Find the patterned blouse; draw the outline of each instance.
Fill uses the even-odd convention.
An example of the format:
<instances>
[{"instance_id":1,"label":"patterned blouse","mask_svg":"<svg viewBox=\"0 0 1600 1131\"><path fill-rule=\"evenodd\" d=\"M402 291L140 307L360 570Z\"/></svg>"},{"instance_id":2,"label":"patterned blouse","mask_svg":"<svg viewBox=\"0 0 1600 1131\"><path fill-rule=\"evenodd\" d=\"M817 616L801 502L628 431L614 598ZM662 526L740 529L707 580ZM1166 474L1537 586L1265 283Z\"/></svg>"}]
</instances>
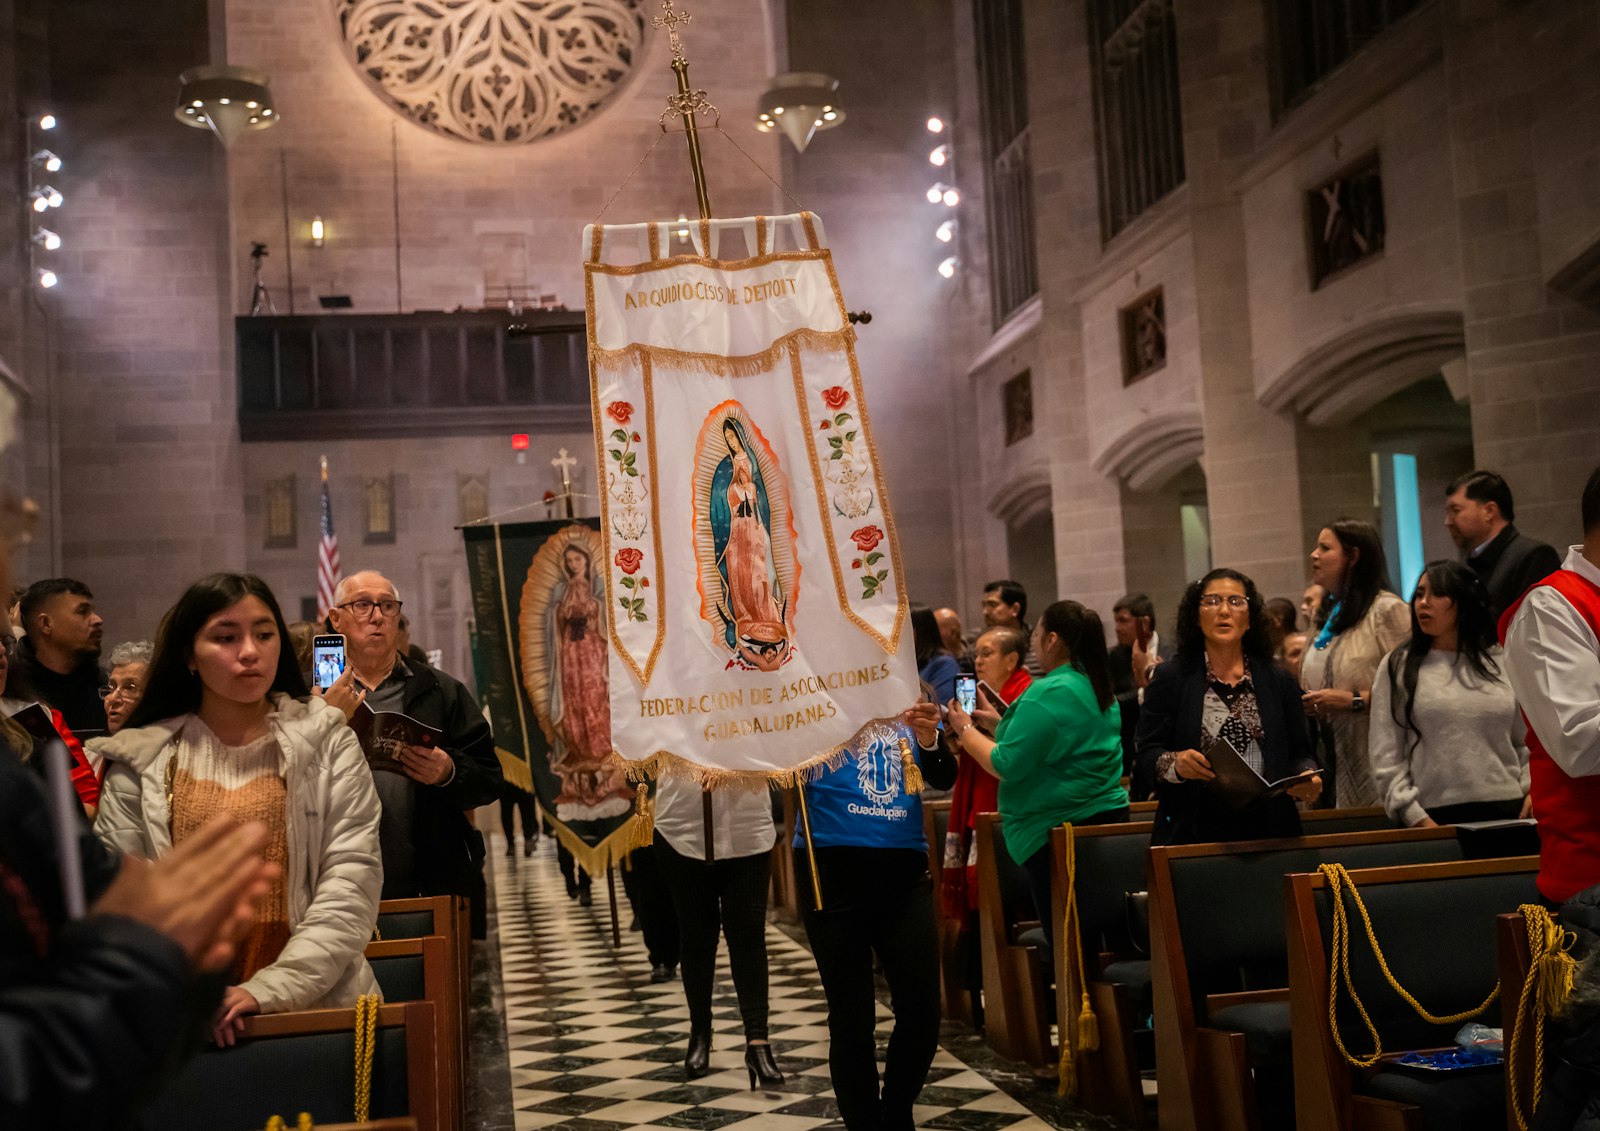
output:
<instances>
[{"instance_id":1,"label":"patterned blouse","mask_svg":"<svg viewBox=\"0 0 1600 1131\"><path fill-rule=\"evenodd\" d=\"M1219 737L1226 737L1240 753L1248 765L1259 774L1263 771L1264 759L1261 741L1263 733L1256 696L1247 665L1240 682L1229 685L1214 675L1208 655L1206 662L1207 687L1202 706L1202 732L1204 744L1207 748Z\"/></svg>"}]
</instances>

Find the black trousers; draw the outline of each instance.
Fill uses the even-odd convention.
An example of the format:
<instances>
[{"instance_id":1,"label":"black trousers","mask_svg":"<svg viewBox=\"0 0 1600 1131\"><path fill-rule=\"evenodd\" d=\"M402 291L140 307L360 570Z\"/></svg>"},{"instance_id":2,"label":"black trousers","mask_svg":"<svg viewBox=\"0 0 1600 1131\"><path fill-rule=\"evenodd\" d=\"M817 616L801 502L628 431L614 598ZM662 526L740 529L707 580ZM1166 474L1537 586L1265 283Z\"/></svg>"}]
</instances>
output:
<instances>
[{"instance_id":1,"label":"black trousers","mask_svg":"<svg viewBox=\"0 0 1600 1131\"><path fill-rule=\"evenodd\" d=\"M1053 961L1054 917L1052 909L1052 878L1050 845L1047 839L1045 845L1021 863L1026 874L1035 909L1047 940L1052 945L1046 950L1047 961ZM1130 809L1125 806L1114 810L1105 811L1074 823L1078 825L1094 825L1127 822Z\"/></svg>"},{"instance_id":2,"label":"black trousers","mask_svg":"<svg viewBox=\"0 0 1600 1131\"><path fill-rule=\"evenodd\" d=\"M715 965L719 933L727 939L731 969L747 1041L765 1041L768 1036L768 975L765 930L771 867L770 851L709 863L677 853L659 834L653 844L677 914L682 981L694 1031L711 1033Z\"/></svg>"},{"instance_id":3,"label":"black trousers","mask_svg":"<svg viewBox=\"0 0 1600 1131\"><path fill-rule=\"evenodd\" d=\"M502 830L508 843L514 842L516 816L519 811L524 839L535 839L539 832L536 799L533 794L506 783L499 801Z\"/></svg>"},{"instance_id":4,"label":"black trousers","mask_svg":"<svg viewBox=\"0 0 1600 1131\"><path fill-rule=\"evenodd\" d=\"M658 850L653 845L633 850L622 870L622 880L629 903L637 917L652 966L678 967L680 959L680 941L676 912L661 867Z\"/></svg>"},{"instance_id":5,"label":"black trousers","mask_svg":"<svg viewBox=\"0 0 1600 1131\"><path fill-rule=\"evenodd\" d=\"M805 925L828 1005L830 1072L842 1120L850 1131L909 1131L913 1127L912 1106L924 1085L938 1045L940 1015L937 931L926 855L908 849L816 848L823 907L817 910L806 892L802 899ZM874 955L881 966L890 990L894 1021L881 1086L876 1061ZM810 874L804 848L796 848L795 875Z\"/></svg>"},{"instance_id":6,"label":"black trousers","mask_svg":"<svg viewBox=\"0 0 1600 1131\"><path fill-rule=\"evenodd\" d=\"M591 888L592 880L588 873L576 867L575 858L567 848L558 841L557 846L558 867L567 884L570 891L581 891Z\"/></svg>"}]
</instances>

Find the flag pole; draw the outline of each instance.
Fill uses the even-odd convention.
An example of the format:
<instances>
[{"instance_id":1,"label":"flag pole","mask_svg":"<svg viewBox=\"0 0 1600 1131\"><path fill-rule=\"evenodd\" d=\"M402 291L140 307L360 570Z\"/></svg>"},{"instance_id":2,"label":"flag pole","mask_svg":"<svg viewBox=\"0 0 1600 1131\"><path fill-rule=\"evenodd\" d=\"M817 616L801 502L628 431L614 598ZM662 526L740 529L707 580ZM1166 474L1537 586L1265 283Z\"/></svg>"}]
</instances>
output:
<instances>
[{"instance_id":1,"label":"flag pole","mask_svg":"<svg viewBox=\"0 0 1600 1131\"><path fill-rule=\"evenodd\" d=\"M653 19L653 25L667 30L673 58L671 64L677 83L677 94L667 98L668 109L661 117L661 127L665 133L667 117L680 116L684 122L690 162L700 220L711 220L711 210L702 157L696 115L702 111L717 113L716 108L707 102L706 91L693 91L688 82L688 64L677 28L691 20L691 13L676 11L673 0L660 0L663 14Z\"/></svg>"},{"instance_id":2,"label":"flag pole","mask_svg":"<svg viewBox=\"0 0 1600 1131\"><path fill-rule=\"evenodd\" d=\"M328 461L326 455L324 454L320 456L320 475L322 484L326 485L328 481Z\"/></svg>"}]
</instances>

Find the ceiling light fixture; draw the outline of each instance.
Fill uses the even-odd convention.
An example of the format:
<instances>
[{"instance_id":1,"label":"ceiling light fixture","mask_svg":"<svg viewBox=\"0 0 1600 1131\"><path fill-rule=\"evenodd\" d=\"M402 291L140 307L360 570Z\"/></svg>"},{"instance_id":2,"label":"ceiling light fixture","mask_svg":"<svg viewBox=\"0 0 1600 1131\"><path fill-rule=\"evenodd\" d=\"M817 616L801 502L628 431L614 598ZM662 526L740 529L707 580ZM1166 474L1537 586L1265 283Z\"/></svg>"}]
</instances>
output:
<instances>
[{"instance_id":1,"label":"ceiling light fixture","mask_svg":"<svg viewBox=\"0 0 1600 1131\"><path fill-rule=\"evenodd\" d=\"M937 239L943 243L948 243L952 241L954 237L957 222L953 219L947 219L940 224L936 230L935 234Z\"/></svg>"},{"instance_id":2,"label":"ceiling light fixture","mask_svg":"<svg viewBox=\"0 0 1600 1131\"><path fill-rule=\"evenodd\" d=\"M174 113L178 120L191 127L210 129L225 146L230 146L243 131L265 129L276 123L268 77L264 73L244 67L213 65L190 68L180 76L180 93Z\"/></svg>"},{"instance_id":3,"label":"ceiling light fixture","mask_svg":"<svg viewBox=\"0 0 1600 1131\"><path fill-rule=\"evenodd\" d=\"M939 274L946 279L952 278L956 273L959 263L958 259L952 256L945 259L939 264L937 269Z\"/></svg>"},{"instance_id":4,"label":"ceiling light fixture","mask_svg":"<svg viewBox=\"0 0 1600 1131\"><path fill-rule=\"evenodd\" d=\"M58 250L63 244L58 234L48 229L40 228L33 235L32 240L48 251Z\"/></svg>"},{"instance_id":5,"label":"ceiling light fixture","mask_svg":"<svg viewBox=\"0 0 1600 1131\"><path fill-rule=\"evenodd\" d=\"M950 145L942 144L932 150L929 155L929 163L937 167L944 167L949 163L951 156Z\"/></svg>"},{"instance_id":6,"label":"ceiling light fixture","mask_svg":"<svg viewBox=\"0 0 1600 1131\"><path fill-rule=\"evenodd\" d=\"M789 72L773 77L757 103L756 128L762 132L781 130L799 152L805 151L816 132L837 127L847 117L837 98L838 80L827 74L816 72Z\"/></svg>"}]
</instances>

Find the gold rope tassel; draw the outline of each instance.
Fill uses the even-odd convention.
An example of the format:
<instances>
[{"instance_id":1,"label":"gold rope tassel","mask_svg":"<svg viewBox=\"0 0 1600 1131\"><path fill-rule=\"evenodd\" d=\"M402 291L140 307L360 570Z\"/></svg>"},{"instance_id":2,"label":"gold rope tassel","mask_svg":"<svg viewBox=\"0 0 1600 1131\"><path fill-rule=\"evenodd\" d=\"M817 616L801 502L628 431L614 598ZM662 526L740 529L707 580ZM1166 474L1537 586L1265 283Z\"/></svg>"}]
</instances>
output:
<instances>
[{"instance_id":1,"label":"gold rope tassel","mask_svg":"<svg viewBox=\"0 0 1600 1131\"><path fill-rule=\"evenodd\" d=\"M1076 900L1076 862L1073 826L1065 822L1065 863L1067 882L1062 931L1063 947L1072 948L1076 956L1076 967L1080 996L1080 1010L1077 1020L1077 1052L1092 1052L1101 1048L1097 1016L1093 1009L1087 985L1081 941L1077 938L1080 930ZM1058 1066L1058 1095L1075 1099L1078 1091L1076 1056L1069 1034L1064 1031L1061 1035L1061 1051Z\"/></svg>"},{"instance_id":2,"label":"gold rope tassel","mask_svg":"<svg viewBox=\"0 0 1600 1131\"><path fill-rule=\"evenodd\" d=\"M1544 1074L1544 1031L1547 1020L1561 1011L1571 995L1577 964L1570 951L1576 940L1575 934L1563 931L1543 905L1524 904L1519 907L1527 931L1530 961L1528 973L1521 990L1509 1048L1508 1086L1511 1105L1519 1131L1526 1131L1541 1099ZM1532 1023L1533 1052L1531 1085L1523 1078L1518 1051L1524 1038L1524 1023ZM1524 1097L1531 1101L1524 1113Z\"/></svg>"},{"instance_id":3,"label":"gold rope tassel","mask_svg":"<svg viewBox=\"0 0 1600 1131\"><path fill-rule=\"evenodd\" d=\"M356 1007L355 1032L355 1081L354 1120L358 1123L369 1121L372 1075L375 1048L377 1023L381 999L380 995L372 994L359 997Z\"/></svg>"},{"instance_id":4,"label":"gold rope tassel","mask_svg":"<svg viewBox=\"0 0 1600 1131\"><path fill-rule=\"evenodd\" d=\"M310 1114L302 1111L297 1118L296 1131L314 1131L314 1125ZM288 1131L287 1125L282 1116L274 1115L267 1122L265 1131Z\"/></svg>"},{"instance_id":5,"label":"gold rope tassel","mask_svg":"<svg viewBox=\"0 0 1600 1131\"><path fill-rule=\"evenodd\" d=\"M648 847L653 843L654 825L654 804L649 795L647 782L642 781L637 784L635 812L630 821L630 831L623 851L630 853L634 850Z\"/></svg>"},{"instance_id":6,"label":"gold rope tassel","mask_svg":"<svg viewBox=\"0 0 1600 1131\"><path fill-rule=\"evenodd\" d=\"M1435 1025L1458 1024L1482 1014L1493 1004L1499 993L1498 981L1479 1007L1446 1016L1436 1016L1423 1007L1417 999L1399 983L1389 968L1375 935L1367 909L1345 867L1336 863L1326 863L1319 866L1330 891L1332 919L1332 963L1329 973L1328 1022L1337 1047L1347 1062L1357 1068L1371 1068L1383 1054L1378 1032L1353 984L1349 963L1349 925L1343 897L1346 887L1361 917L1372 952L1387 982L1413 1009L1423 1020ZM1374 1049L1371 1054L1357 1057L1346 1048L1338 1025L1336 1008L1338 984L1342 980L1372 1039Z\"/></svg>"},{"instance_id":7,"label":"gold rope tassel","mask_svg":"<svg viewBox=\"0 0 1600 1131\"><path fill-rule=\"evenodd\" d=\"M903 786L906 795L920 795L924 790L925 786L923 777L914 755L909 740L902 736L900 740L900 754L903 771Z\"/></svg>"}]
</instances>

